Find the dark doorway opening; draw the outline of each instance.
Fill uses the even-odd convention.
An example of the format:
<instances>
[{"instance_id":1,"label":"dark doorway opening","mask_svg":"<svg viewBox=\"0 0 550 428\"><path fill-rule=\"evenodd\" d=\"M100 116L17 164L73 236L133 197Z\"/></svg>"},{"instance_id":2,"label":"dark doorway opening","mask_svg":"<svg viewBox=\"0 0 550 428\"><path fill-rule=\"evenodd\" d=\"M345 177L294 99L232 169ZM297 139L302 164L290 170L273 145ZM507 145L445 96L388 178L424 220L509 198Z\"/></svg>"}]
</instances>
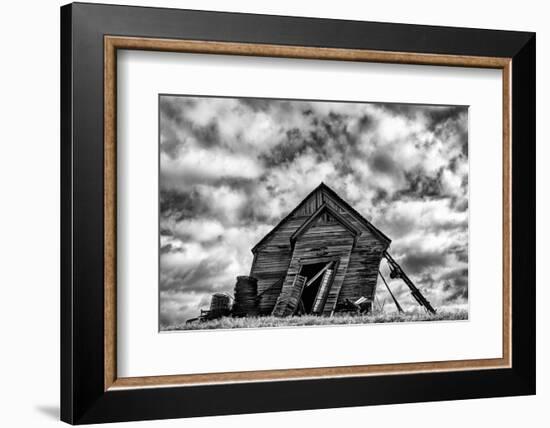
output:
<instances>
[{"instance_id":1,"label":"dark doorway opening","mask_svg":"<svg viewBox=\"0 0 550 428\"><path fill-rule=\"evenodd\" d=\"M301 313L309 314L312 312L313 306L321 284L324 275L320 275L311 285L305 287L302 293L301 299L301 303L299 307L298 313L303 312ZM307 278L306 284L310 280L329 263L316 263L314 264L303 265L301 269L299 274Z\"/></svg>"}]
</instances>

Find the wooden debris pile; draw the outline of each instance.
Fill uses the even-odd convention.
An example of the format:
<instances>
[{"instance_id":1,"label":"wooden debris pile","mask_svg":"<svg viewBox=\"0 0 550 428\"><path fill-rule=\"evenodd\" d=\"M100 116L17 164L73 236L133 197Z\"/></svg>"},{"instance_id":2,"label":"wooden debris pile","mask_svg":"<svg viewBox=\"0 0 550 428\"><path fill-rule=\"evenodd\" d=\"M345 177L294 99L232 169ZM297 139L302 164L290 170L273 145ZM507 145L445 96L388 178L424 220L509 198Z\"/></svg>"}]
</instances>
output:
<instances>
[{"instance_id":1,"label":"wooden debris pile","mask_svg":"<svg viewBox=\"0 0 550 428\"><path fill-rule=\"evenodd\" d=\"M350 301L352 300L346 298L343 303L339 303L336 307L336 311L340 313L357 314L365 314L371 312L372 308L372 300L368 299L362 295L360 298L355 301Z\"/></svg>"}]
</instances>

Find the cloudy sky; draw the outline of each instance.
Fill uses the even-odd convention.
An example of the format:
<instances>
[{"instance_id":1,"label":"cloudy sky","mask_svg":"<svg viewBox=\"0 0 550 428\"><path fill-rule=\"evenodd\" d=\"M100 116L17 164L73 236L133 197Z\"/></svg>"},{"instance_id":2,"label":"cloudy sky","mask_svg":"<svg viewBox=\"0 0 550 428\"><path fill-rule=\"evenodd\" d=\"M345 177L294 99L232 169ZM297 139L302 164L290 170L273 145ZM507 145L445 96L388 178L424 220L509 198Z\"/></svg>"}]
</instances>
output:
<instances>
[{"instance_id":1,"label":"cloudy sky","mask_svg":"<svg viewBox=\"0 0 550 428\"><path fill-rule=\"evenodd\" d=\"M160 100L160 322L164 326L182 322L198 315L199 309L208 307L211 294L222 290L232 293L236 276L249 274L252 258L251 248L313 189L323 181L393 240L389 250L434 307L463 307L467 304L468 244L468 107L303 101L175 96L161 95ZM416 306L405 285L396 279L390 285L404 309ZM394 307L380 281L377 296L389 311ZM383 261L382 273L388 272Z\"/></svg>"}]
</instances>

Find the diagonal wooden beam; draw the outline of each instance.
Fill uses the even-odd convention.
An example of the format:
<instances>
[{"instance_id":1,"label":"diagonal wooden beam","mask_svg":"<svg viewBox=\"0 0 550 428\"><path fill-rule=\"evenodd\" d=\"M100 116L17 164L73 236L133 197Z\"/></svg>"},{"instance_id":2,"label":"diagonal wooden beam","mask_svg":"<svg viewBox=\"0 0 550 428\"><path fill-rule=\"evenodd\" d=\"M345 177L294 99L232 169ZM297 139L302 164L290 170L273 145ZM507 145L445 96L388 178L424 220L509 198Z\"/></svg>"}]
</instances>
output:
<instances>
[{"instance_id":1,"label":"diagonal wooden beam","mask_svg":"<svg viewBox=\"0 0 550 428\"><path fill-rule=\"evenodd\" d=\"M429 312L432 314L436 314L436 310L432 307L430 303L423 295L406 274L401 267L386 250L383 254L390 267L394 275L390 274L390 277L394 278L401 278L409 288L414 299Z\"/></svg>"},{"instance_id":2,"label":"diagonal wooden beam","mask_svg":"<svg viewBox=\"0 0 550 428\"><path fill-rule=\"evenodd\" d=\"M396 306L398 310L399 313L403 313L404 312L402 308L395 297L388 285L385 279L379 270L378 272L384 283Z\"/></svg>"},{"instance_id":3,"label":"diagonal wooden beam","mask_svg":"<svg viewBox=\"0 0 550 428\"><path fill-rule=\"evenodd\" d=\"M312 284L314 282L328 269L332 266L333 262L331 261L325 266L316 274L307 282L304 288L306 288Z\"/></svg>"}]
</instances>

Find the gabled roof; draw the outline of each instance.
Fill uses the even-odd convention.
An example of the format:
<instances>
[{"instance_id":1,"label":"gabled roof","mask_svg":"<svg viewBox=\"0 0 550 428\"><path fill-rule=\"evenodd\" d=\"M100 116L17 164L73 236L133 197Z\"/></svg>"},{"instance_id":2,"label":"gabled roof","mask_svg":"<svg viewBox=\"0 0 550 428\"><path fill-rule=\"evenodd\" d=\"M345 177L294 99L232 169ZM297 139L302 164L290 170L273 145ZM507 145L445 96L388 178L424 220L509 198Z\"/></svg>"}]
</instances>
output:
<instances>
[{"instance_id":1,"label":"gabled roof","mask_svg":"<svg viewBox=\"0 0 550 428\"><path fill-rule=\"evenodd\" d=\"M274 234L275 234L278 229L295 214L312 195L319 191L326 192L326 194L337 202L341 206L355 216L360 221L376 236L382 241L389 245L391 239L373 225L350 205L338 195L338 194L325 184L322 181L319 186L314 189L286 216L267 234L251 249L253 253Z\"/></svg>"},{"instance_id":2,"label":"gabled roof","mask_svg":"<svg viewBox=\"0 0 550 428\"><path fill-rule=\"evenodd\" d=\"M290 239L291 243L294 243L301 235L307 231L324 212L328 212L332 216L355 236L359 234L360 232L356 227L349 222L339 213L331 207L325 203L323 203L297 230L293 233Z\"/></svg>"}]
</instances>

